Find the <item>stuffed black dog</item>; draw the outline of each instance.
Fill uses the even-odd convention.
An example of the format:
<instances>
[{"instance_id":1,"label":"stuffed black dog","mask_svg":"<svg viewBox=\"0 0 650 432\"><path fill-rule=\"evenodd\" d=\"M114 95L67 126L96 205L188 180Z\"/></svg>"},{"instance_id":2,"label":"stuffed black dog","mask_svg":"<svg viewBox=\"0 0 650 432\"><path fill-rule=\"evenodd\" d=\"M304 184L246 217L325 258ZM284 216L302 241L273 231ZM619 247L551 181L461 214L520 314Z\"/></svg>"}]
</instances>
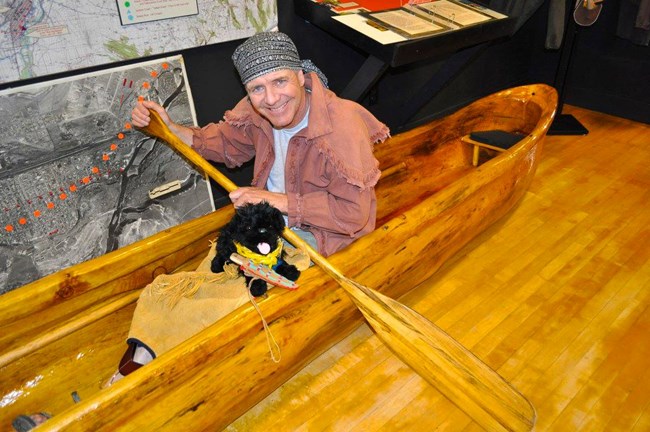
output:
<instances>
[{"instance_id":1,"label":"stuffed black dog","mask_svg":"<svg viewBox=\"0 0 650 432\"><path fill-rule=\"evenodd\" d=\"M281 234L285 226L284 218L279 210L266 202L255 204L247 204L236 209L235 215L231 220L221 231L217 239L216 255L211 264L211 271L217 273L223 271L224 265L231 262L230 255L235 252L258 263L265 264L273 269L279 274L293 281L298 279L300 272L295 266L284 262L281 258L282 245ZM251 285L251 294L257 297L265 294L267 290L267 285L265 281L256 278ZM246 283L249 284L252 278L246 275Z\"/></svg>"}]
</instances>

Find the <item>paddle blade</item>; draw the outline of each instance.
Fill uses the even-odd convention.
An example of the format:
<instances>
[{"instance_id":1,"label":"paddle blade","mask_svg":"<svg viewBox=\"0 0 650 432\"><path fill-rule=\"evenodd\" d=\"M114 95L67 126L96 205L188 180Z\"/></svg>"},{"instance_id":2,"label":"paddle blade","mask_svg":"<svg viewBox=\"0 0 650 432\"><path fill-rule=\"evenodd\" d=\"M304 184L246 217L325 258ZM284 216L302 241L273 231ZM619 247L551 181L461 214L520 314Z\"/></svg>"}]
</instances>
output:
<instances>
[{"instance_id":1,"label":"paddle blade","mask_svg":"<svg viewBox=\"0 0 650 432\"><path fill-rule=\"evenodd\" d=\"M352 298L378 336L386 345L396 355L487 431L530 431L534 425L536 416L535 411L529 401L498 374L450 336L426 318L400 303L371 289L351 280L339 282Z\"/></svg>"}]
</instances>

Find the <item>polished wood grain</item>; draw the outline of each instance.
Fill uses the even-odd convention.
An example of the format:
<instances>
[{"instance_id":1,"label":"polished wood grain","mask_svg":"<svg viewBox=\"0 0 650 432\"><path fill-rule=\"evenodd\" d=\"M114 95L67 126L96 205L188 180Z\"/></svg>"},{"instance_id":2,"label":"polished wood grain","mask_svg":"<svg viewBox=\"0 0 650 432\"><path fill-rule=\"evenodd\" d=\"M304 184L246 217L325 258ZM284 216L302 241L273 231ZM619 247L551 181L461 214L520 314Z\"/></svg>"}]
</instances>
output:
<instances>
[{"instance_id":1,"label":"polished wood grain","mask_svg":"<svg viewBox=\"0 0 650 432\"><path fill-rule=\"evenodd\" d=\"M531 400L537 411L537 431L650 431L650 207L650 126L574 107L565 107L565 112L573 113L590 131L586 136L548 136L535 180L521 202L510 215L473 240L429 280L400 300L439 325L508 379ZM279 389L227 428L231 431L289 430L294 431L429 431L434 430L473 431L481 428L392 355L365 325L319 357Z\"/></svg>"},{"instance_id":2,"label":"polished wood grain","mask_svg":"<svg viewBox=\"0 0 650 432\"><path fill-rule=\"evenodd\" d=\"M282 363L272 363L260 319L253 306L247 304L104 391L100 387L113 372L122 352L134 305L120 302L127 293L139 290L157 274L190 268L208 247L207 240L229 219L233 210L226 208L200 219L169 230L88 263L67 269L0 297L1 348L21 354L7 357L7 364L0 366L2 403L0 422L5 426L17 414L48 410L55 416L40 428L44 430L215 430L224 427L361 324L363 318L341 286L316 265L301 274L301 289L292 293L274 288L259 306L282 350ZM545 134L553 114L554 91L546 86L527 86L485 98L448 117L397 136L377 146L376 155L389 174L378 185L378 228L327 260L343 274L390 297L399 297L428 279L466 243L507 214L526 192L535 172ZM471 131L497 128L526 134L526 139L491 160L487 153L477 169L471 165L471 148L459 139ZM97 311L108 313L82 326L74 324ZM76 390L82 401L75 405L69 395Z\"/></svg>"}]
</instances>

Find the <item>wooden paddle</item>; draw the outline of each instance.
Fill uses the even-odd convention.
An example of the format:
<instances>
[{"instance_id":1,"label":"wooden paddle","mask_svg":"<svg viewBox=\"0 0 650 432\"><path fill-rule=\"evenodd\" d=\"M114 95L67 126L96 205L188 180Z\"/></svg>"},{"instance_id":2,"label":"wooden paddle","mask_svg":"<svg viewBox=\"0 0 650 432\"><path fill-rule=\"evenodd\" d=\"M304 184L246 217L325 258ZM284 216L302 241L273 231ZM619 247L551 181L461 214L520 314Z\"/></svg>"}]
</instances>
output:
<instances>
[{"instance_id":1,"label":"wooden paddle","mask_svg":"<svg viewBox=\"0 0 650 432\"><path fill-rule=\"evenodd\" d=\"M424 317L400 303L380 293L347 278L328 261L291 230L285 229L283 235L291 243L306 250L313 261L334 279L347 292L381 340L402 360L485 429L492 430L529 431L534 426L536 414L530 402L499 375L449 335ZM151 123L141 130L150 135L163 140L229 192L238 189L236 185L195 151L173 134L155 111L151 110Z\"/></svg>"}]
</instances>

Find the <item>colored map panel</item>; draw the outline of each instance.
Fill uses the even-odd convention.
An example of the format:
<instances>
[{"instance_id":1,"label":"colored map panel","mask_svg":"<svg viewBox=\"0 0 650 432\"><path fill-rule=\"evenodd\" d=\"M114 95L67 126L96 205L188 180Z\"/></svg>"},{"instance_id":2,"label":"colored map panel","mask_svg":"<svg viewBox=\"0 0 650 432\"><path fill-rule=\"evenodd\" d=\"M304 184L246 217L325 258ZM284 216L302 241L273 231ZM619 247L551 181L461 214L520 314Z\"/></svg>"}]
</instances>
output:
<instances>
[{"instance_id":1,"label":"colored map panel","mask_svg":"<svg viewBox=\"0 0 650 432\"><path fill-rule=\"evenodd\" d=\"M198 14L128 25L122 25L118 8L120 4L113 1L100 0L68 1L32 0L16 0L9 6L0 5L0 83L4 83L148 56L237 39L245 38L257 32L267 30L277 26L277 11L276 0L198 0ZM137 18L136 9L130 5L131 16ZM148 0L157 4L163 0ZM121 6L125 6L125 0L121 0Z\"/></svg>"},{"instance_id":2,"label":"colored map panel","mask_svg":"<svg viewBox=\"0 0 650 432\"><path fill-rule=\"evenodd\" d=\"M107 253L168 228L210 212L214 207L209 186L204 177L165 144L150 138L133 128L129 122L131 108L140 97L164 104L177 122L189 125L195 124L191 95L181 56L92 73L0 92L0 294L67 267Z\"/></svg>"},{"instance_id":3,"label":"colored map panel","mask_svg":"<svg viewBox=\"0 0 650 432\"><path fill-rule=\"evenodd\" d=\"M122 25L135 24L157 20L175 18L185 16L198 14L198 4L197 0L117 0Z\"/></svg>"}]
</instances>

